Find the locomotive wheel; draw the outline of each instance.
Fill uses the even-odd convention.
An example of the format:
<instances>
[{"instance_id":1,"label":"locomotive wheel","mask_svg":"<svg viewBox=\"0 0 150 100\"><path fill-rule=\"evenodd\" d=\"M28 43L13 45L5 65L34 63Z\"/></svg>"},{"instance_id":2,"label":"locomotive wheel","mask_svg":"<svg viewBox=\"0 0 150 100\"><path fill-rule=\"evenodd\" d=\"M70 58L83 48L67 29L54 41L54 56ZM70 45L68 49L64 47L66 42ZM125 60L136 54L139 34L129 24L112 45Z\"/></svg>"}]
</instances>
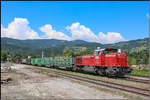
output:
<instances>
[{"instance_id":1,"label":"locomotive wheel","mask_svg":"<svg viewBox=\"0 0 150 100\"><path fill-rule=\"evenodd\" d=\"M104 74L103 69L101 69L103 70L99 69L95 72L99 75L104 76Z\"/></svg>"},{"instance_id":2,"label":"locomotive wheel","mask_svg":"<svg viewBox=\"0 0 150 100\"><path fill-rule=\"evenodd\" d=\"M74 69L73 70L77 72L83 72L82 68L84 68L80 66L76 66L72 68Z\"/></svg>"},{"instance_id":3,"label":"locomotive wheel","mask_svg":"<svg viewBox=\"0 0 150 100\"><path fill-rule=\"evenodd\" d=\"M79 69L75 66L73 68L74 73L75 71L76 73Z\"/></svg>"},{"instance_id":4,"label":"locomotive wheel","mask_svg":"<svg viewBox=\"0 0 150 100\"><path fill-rule=\"evenodd\" d=\"M105 69L104 67L100 68L101 67L94 67L96 74L101 75L99 76L104 76L106 74Z\"/></svg>"},{"instance_id":5,"label":"locomotive wheel","mask_svg":"<svg viewBox=\"0 0 150 100\"><path fill-rule=\"evenodd\" d=\"M117 75L118 70L117 69L112 67L108 67L106 70L106 75L109 77L116 77Z\"/></svg>"}]
</instances>

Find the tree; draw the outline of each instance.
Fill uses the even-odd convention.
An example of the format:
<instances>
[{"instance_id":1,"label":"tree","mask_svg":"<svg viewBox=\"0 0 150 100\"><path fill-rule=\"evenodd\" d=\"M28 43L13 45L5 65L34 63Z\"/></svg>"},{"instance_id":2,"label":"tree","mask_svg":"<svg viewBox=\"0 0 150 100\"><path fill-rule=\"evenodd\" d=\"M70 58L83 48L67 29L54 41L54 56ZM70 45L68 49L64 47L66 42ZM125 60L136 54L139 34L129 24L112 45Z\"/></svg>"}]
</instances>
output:
<instances>
[{"instance_id":1,"label":"tree","mask_svg":"<svg viewBox=\"0 0 150 100\"><path fill-rule=\"evenodd\" d=\"M63 51L63 53L65 56L69 56L73 54L73 51L68 48L70 47L65 47Z\"/></svg>"},{"instance_id":2,"label":"tree","mask_svg":"<svg viewBox=\"0 0 150 100\"><path fill-rule=\"evenodd\" d=\"M76 52L75 51L73 56L78 56L90 54L93 54L93 51L88 50L88 51Z\"/></svg>"},{"instance_id":3,"label":"tree","mask_svg":"<svg viewBox=\"0 0 150 100\"><path fill-rule=\"evenodd\" d=\"M136 65L136 59L133 57L131 57L130 65L131 64L132 65Z\"/></svg>"},{"instance_id":4,"label":"tree","mask_svg":"<svg viewBox=\"0 0 150 100\"><path fill-rule=\"evenodd\" d=\"M7 52L5 50L1 50L1 59L2 61L6 61L7 59Z\"/></svg>"},{"instance_id":5,"label":"tree","mask_svg":"<svg viewBox=\"0 0 150 100\"><path fill-rule=\"evenodd\" d=\"M145 50L138 51L130 52L129 55L132 59L131 60L131 64L135 64L135 61L137 65L144 64L148 64L149 53L149 49L145 49Z\"/></svg>"}]
</instances>

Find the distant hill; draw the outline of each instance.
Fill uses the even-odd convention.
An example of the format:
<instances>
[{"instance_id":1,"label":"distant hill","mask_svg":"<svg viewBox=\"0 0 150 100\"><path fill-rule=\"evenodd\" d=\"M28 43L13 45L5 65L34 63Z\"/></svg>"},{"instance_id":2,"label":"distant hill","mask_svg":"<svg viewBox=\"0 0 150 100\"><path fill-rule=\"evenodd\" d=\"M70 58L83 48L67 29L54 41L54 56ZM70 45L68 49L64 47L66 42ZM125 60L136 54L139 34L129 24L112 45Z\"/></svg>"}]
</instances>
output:
<instances>
[{"instance_id":1,"label":"distant hill","mask_svg":"<svg viewBox=\"0 0 150 100\"><path fill-rule=\"evenodd\" d=\"M121 42L113 44L108 44L104 46L108 47L106 46L110 47L115 48L120 48L124 50L128 50L137 51L135 49L139 48L148 49L149 45L149 38L145 38L143 39L131 40L129 41Z\"/></svg>"},{"instance_id":2,"label":"distant hill","mask_svg":"<svg viewBox=\"0 0 150 100\"><path fill-rule=\"evenodd\" d=\"M29 47L30 46L36 48L47 48L57 46L64 45L68 46L72 46L83 43L88 43L86 41L80 40L71 41L63 40L49 39L32 39L34 40L29 39L25 40L21 40L9 38L1 38L1 42L3 42L0 44L5 45L13 45L22 46Z\"/></svg>"},{"instance_id":3,"label":"distant hill","mask_svg":"<svg viewBox=\"0 0 150 100\"><path fill-rule=\"evenodd\" d=\"M149 42L149 38L148 38L133 40L122 42L117 43L113 44L103 44L92 42L87 42L82 40L78 40L70 41L65 40L47 39L36 39L30 40L32 39L25 40L21 40L9 38L1 38L1 49L5 50L10 51L16 54L18 53L19 54L33 55L40 56L41 54L42 49L44 49L46 57L47 56L61 56L63 52L64 47L66 46L70 47L77 46L82 46L86 47L90 50L93 50L97 48L95 47L108 48L121 48L123 50L127 50L132 52L137 51L148 49Z\"/></svg>"}]
</instances>

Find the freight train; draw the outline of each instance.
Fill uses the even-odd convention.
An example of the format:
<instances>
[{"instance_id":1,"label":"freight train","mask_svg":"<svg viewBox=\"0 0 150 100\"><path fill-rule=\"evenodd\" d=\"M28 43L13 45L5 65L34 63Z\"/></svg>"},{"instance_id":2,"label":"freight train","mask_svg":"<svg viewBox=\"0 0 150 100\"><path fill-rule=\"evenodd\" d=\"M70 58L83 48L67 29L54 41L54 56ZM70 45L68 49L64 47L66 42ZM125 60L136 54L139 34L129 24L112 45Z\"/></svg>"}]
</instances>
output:
<instances>
[{"instance_id":1,"label":"freight train","mask_svg":"<svg viewBox=\"0 0 150 100\"><path fill-rule=\"evenodd\" d=\"M127 55L126 53L122 53L120 49L108 48L102 49L101 50L99 46L94 52L94 54L78 56L74 57L66 57L62 56L58 57L38 58L33 58L25 60L22 60L22 63L27 64L35 65L39 66L43 66L48 67L57 68L74 71L91 72L95 73L99 75L111 77L118 77L123 76L126 74L131 72L132 70L127 62Z\"/></svg>"}]
</instances>

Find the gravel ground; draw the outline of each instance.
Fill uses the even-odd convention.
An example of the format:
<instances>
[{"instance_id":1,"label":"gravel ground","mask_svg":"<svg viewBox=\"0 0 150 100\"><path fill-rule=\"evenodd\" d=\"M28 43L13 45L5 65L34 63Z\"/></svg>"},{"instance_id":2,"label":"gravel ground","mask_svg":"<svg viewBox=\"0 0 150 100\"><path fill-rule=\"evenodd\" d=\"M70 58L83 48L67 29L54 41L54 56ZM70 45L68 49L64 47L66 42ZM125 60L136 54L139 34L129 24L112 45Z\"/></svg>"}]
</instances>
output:
<instances>
[{"instance_id":1,"label":"gravel ground","mask_svg":"<svg viewBox=\"0 0 150 100\"><path fill-rule=\"evenodd\" d=\"M17 73L23 73L23 78L19 79L17 82L17 84L1 84L1 98L4 99L127 99L122 96L112 94L98 89L92 88L88 86L80 84L76 82L71 81L71 80L59 77L53 75L51 76L44 74L40 73L36 73L29 69L26 69L25 66L27 65L16 64L11 68L17 70L16 74Z\"/></svg>"},{"instance_id":2,"label":"gravel ground","mask_svg":"<svg viewBox=\"0 0 150 100\"><path fill-rule=\"evenodd\" d=\"M149 88L149 84L147 84L136 82L124 80L120 79L122 78L118 78L114 79L116 78L111 78L105 77L94 75L86 74L82 73L74 72L67 71L54 69L50 69L42 67L38 67L34 68L33 66L27 66L31 68L31 69L35 69L33 70L37 69L41 70L41 69L45 71L47 71L47 69L50 70L58 71L59 72L63 72L71 74L85 76L90 78L99 79L105 81L112 82L120 84L127 85L131 86L140 87L144 89L145 89Z\"/></svg>"}]
</instances>

